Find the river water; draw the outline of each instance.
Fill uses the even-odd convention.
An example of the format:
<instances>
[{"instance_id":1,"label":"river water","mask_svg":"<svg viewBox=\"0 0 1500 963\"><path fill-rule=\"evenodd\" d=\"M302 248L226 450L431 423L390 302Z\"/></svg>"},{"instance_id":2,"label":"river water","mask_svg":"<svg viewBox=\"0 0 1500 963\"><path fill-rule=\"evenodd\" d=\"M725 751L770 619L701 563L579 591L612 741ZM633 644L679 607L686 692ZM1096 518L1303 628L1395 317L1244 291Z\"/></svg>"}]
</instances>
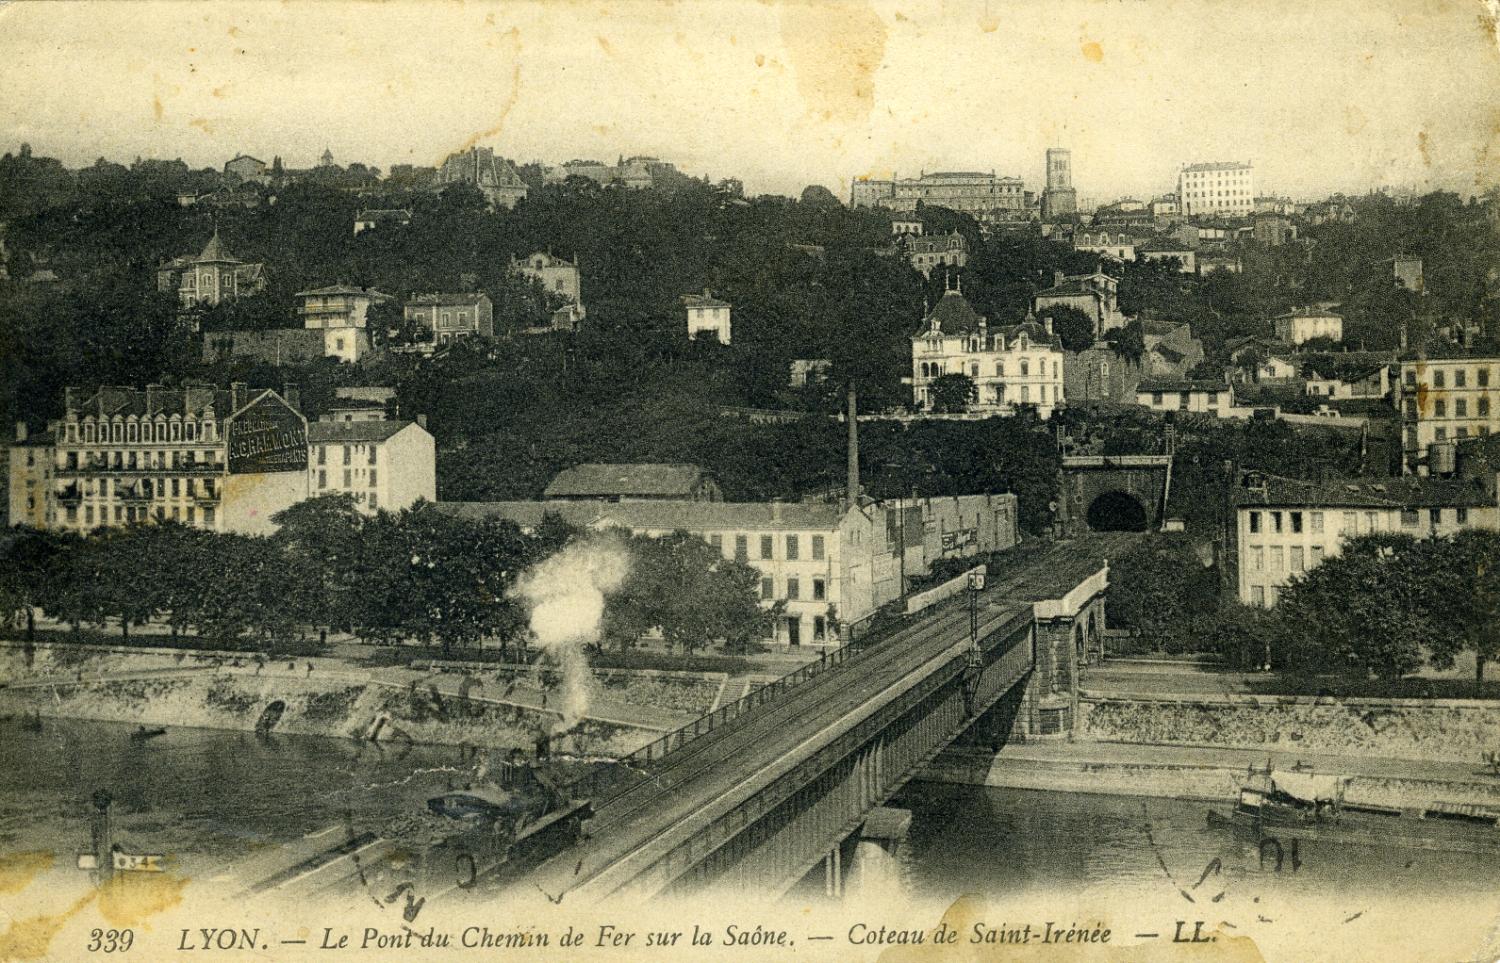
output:
<instances>
[{"instance_id":1,"label":"river water","mask_svg":"<svg viewBox=\"0 0 1500 963\"><path fill-rule=\"evenodd\" d=\"M1500 869L1487 857L1305 843L1279 870L1248 841L1206 826L1207 804L1169 800L1008 790L917 782L890 803L913 811L911 835L898 856L902 874L915 896L941 902L965 893L983 893L991 901L1023 900L1041 894L1087 906L1095 897L1132 898L1178 905L1184 913L1214 912L1266 919L1274 908L1333 898L1332 912L1347 917L1376 904L1428 899L1435 891L1459 901L1493 901ZM100 788L113 795L115 837L127 850L169 853L183 873L200 880L222 879L230 862L336 824L346 831L374 830L422 809L425 798L471 779L475 762L446 747L415 747L404 753L341 740L177 728L145 742L131 741L131 726L46 720L40 731L27 731L13 721L0 723L0 855L39 850L54 853L53 874L77 879L73 855L88 846L87 801Z\"/></svg>"}]
</instances>

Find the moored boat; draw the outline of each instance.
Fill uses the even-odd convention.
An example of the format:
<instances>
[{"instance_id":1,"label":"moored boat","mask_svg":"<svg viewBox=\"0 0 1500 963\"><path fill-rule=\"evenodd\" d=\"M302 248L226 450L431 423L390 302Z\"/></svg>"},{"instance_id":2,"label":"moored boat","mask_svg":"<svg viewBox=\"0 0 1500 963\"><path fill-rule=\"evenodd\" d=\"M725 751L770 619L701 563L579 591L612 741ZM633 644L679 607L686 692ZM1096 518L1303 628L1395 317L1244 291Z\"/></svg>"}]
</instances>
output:
<instances>
[{"instance_id":1,"label":"moored boat","mask_svg":"<svg viewBox=\"0 0 1500 963\"><path fill-rule=\"evenodd\" d=\"M1283 844L1295 840L1342 842L1358 845L1389 846L1457 852L1500 852L1500 810L1473 804L1433 801L1420 806L1399 808L1347 801L1348 776L1291 772L1267 773L1241 788L1235 805L1228 815L1210 810L1207 821L1213 826L1229 826L1251 833L1260 841L1274 839Z\"/></svg>"}]
</instances>

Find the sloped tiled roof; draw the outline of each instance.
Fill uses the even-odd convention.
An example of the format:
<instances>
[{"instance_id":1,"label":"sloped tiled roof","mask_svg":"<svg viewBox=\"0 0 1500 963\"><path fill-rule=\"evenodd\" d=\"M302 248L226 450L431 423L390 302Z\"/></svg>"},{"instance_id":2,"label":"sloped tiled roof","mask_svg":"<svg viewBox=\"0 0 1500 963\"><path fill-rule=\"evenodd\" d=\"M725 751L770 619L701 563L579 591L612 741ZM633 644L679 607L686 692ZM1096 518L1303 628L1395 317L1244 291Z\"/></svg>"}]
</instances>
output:
<instances>
[{"instance_id":1,"label":"sloped tiled roof","mask_svg":"<svg viewBox=\"0 0 1500 963\"><path fill-rule=\"evenodd\" d=\"M1136 249L1138 253L1190 253L1194 250L1188 245L1169 239L1158 238L1151 240Z\"/></svg>"},{"instance_id":2,"label":"sloped tiled roof","mask_svg":"<svg viewBox=\"0 0 1500 963\"><path fill-rule=\"evenodd\" d=\"M1348 479L1317 481L1262 474L1264 489L1237 486L1234 493L1235 503L1240 506L1292 506L1368 508L1473 507L1494 505L1494 497L1488 493L1483 479L1437 479L1414 476Z\"/></svg>"},{"instance_id":3,"label":"sloped tiled roof","mask_svg":"<svg viewBox=\"0 0 1500 963\"><path fill-rule=\"evenodd\" d=\"M355 219L359 221L409 221L413 215L410 209L367 209L358 212Z\"/></svg>"},{"instance_id":4,"label":"sloped tiled roof","mask_svg":"<svg viewBox=\"0 0 1500 963\"><path fill-rule=\"evenodd\" d=\"M1142 334L1161 337L1166 337L1176 333L1183 328L1190 326L1187 322L1176 322L1153 319L1142 319Z\"/></svg>"},{"instance_id":5,"label":"sloped tiled roof","mask_svg":"<svg viewBox=\"0 0 1500 963\"><path fill-rule=\"evenodd\" d=\"M943 252L953 250L968 251L968 240L961 234L955 231L949 234L937 234L918 237L909 235L902 239L911 254ZM957 246L953 246L956 240Z\"/></svg>"},{"instance_id":6,"label":"sloped tiled roof","mask_svg":"<svg viewBox=\"0 0 1500 963\"><path fill-rule=\"evenodd\" d=\"M231 255L221 240L219 234L216 229L198 257L197 262L238 262L238 259Z\"/></svg>"},{"instance_id":7,"label":"sloped tiled roof","mask_svg":"<svg viewBox=\"0 0 1500 963\"><path fill-rule=\"evenodd\" d=\"M414 423L409 421L369 420L365 421L348 421L312 422L308 424L307 439L310 443L367 443L384 441Z\"/></svg>"},{"instance_id":8,"label":"sloped tiled roof","mask_svg":"<svg viewBox=\"0 0 1500 963\"><path fill-rule=\"evenodd\" d=\"M837 528L844 515L842 507L832 503L774 502L743 503L683 501L651 501L612 503L579 501L521 501L517 502L437 502L437 508L465 518L507 518L524 528L537 526L546 514L554 514L574 526L599 528L622 527L634 530L667 531L755 531L812 530L831 531Z\"/></svg>"},{"instance_id":9,"label":"sloped tiled roof","mask_svg":"<svg viewBox=\"0 0 1500 963\"><path fill-rule=\"evenodd\" d=\"M1185 391L1204 392L1224 392L1229 390L1229 385L1223 382L1211 380L1167 379L1142 380L1136 389L1140 392L1181 392Z\"/></svg>"},{"instance_id":10,"label":"sloped tiled roof","mask_svg":"<svg viewBox=\"0 0 1500 963\"><path fill-rule=\"evenodd\" d=\"M1063 283L1038 292L1037 297L1055 297L1088 296L1099 294L1096 290L1080 282L1067 281Z\"/></svg>"},{"instance_id":11,"label":"sloped tiled roof","mask_svg":"<svg viewBox=\"0 0 1500 963\"><path fill-rule=\"evenodd\" d=\"M985 324L985 319L974 311L971 305L959 290L947 290L924 319L921 333L931 330L935 322L938 329L944 334L953 335L975 333Z\"/></svg>"},{"instance_id":12,"label":"sloped tiled roof","mask_svg":"<svg viewBox=\"0 0 1500 963\"><path fill-rule=\"evenodd\" d=\"M1301 307L1277 316L1274 320L1308 317L1330 317L1342 319L1342 315L1330 310L1326 310L1313 307Z\"/></svg>"},{"instance_id":13,"label":"sloped tiled roof","mask_svg":"<svg viewBox=\"0 0 1500 963\"><path fill-rule=\"evenodd\" d=\"M710 308L731 307L730 303L714 298L706 287L702 294L687 294L682 296L681 300L687 308Z\"/></svg>"},{"instance_id":14,"label":"sloped tiled roof","mask_svg":"<svg viewBox=\"0 0 1500 963\"><path fill-rule=\"evenodd\" d=\"M478 305L482 300L488 300L487 296L481 292L457 292L455 293L431 293L413 296L406 303L410 305Z\"/></svg>"},{"instance_id":15,"label":"sloped tiled roof","mask_svg":"<svg viewBox=\"0 0 1500 963\"><path fill-rule=\"evenodd\" d=\"M1031 343L1039 346L1048 345L1055 347L1061 347L1061 339L1056 335L1047 331L1044 325L1031 319L1019 323L1002 327L996 331L1008 341L1015 339L1024 333Z\"/></svg>"},{"instance_id":16,"label":"sloped tiled roof","mask_svg":"<svg viewBox=\"0 0 1500 963\"><path fill-rule=\"evenodd\" d=\"M571 467L559 473L545 489L544 497L603 497L618 496L689 497L703 480L705 473L699 466L687 464L612 464L590 463Z\"/></svg>"},{"instance_id":17,"label":"sloped tiled roof","mask_svg":"<svg viewBox=\"0 0 1500 963\"><path fill-rule=\"evenodd\" d=\"M73 410L81 417L92 415L97 418L130 417L154 417L158 414L169 416L174 413L200 415L211 406L220 417L232 414L232 395L230 391L209 387L194 387L183 389L154 388L149 391L131 387L101 386L90 394L82 395ZM261 395L267 389L251 389L246 391L244 398L247 402Z\"/></svg>"},{"instance_id":18,"label":"sloped tiled roof","mask_svg":"<svg viewBox=\"0 0 1500 963\"><path fill-rule=\"evenodd\" d=\"M389 299L390 296L384 294L374 289L365 289L345 284L337 284L321 288L298 292L293 296L298 297L327 296L338 295L365 296L378 300Z\"/></svg>"}]
</instances>

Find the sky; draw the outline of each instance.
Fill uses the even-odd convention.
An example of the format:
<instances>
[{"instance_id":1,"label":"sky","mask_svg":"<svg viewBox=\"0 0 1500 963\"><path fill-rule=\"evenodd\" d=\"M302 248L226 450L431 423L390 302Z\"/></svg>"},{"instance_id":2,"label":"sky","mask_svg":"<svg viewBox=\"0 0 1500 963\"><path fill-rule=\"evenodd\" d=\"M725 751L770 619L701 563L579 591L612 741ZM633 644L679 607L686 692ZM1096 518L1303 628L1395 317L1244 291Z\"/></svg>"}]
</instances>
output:
<instances>
[{"instance_id":1,"label":"sky","mask_svg":"<svg viewBox=\"0 0 1500 963\"><path fill-rule=\"evenodd\" d=\"M0 152L25 143L72 166L147 156L217 167L241 152L310 167L326 146L338 162L438 164L449 152L478 143L520 162L653 154L694 175L743 178L748 192L794 194L816 182L847 198L850 178L942 170L990 170L1041 185L1046 147L1072 149L1075 185L1083 198L1147 197L1174 189L1177 167L1195 161L1251 161L1258 191L1307 198L1386 187L1478 191L1500 182L1500 49L1493 22L1500 0L897 0L641 0L468 3L457 2L49 3L21 1L0 6Z\"/></svg>"}]
</instances>

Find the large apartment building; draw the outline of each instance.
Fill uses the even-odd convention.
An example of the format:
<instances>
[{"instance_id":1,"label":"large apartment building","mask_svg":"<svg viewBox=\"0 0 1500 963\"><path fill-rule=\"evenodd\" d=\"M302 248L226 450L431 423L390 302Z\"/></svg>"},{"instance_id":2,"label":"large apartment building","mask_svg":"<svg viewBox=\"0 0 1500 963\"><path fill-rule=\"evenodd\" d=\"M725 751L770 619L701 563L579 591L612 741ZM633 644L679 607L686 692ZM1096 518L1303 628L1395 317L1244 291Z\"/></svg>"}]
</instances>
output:
<instances>
[{"instance_id":1,"label":"large apartment building","mask_svg":"<svg viewBox=\"0 0 1500 963\"><path fill-rule=\"evenodd\" d=\"M856 177L851 188L851 206L881 207L897 211L915 211L919 205L943 207L969 214L982 224L1028 219L1031 203L1021 178L998 176L993 172L955 172L923 173L917 178L879 180Z\"/></svg>"},{"instance_id":2,"label":"large apartment building","mask_svg":"<svg viewBox=\"0 0 1500 963\"><path fill-rule=\"evenodd\" d=\"M1192 163L1181 169L1178 176L1178 194L1181 213L1186 217L1205 216L1246 217L1253 215L1255 207L1254 167L1249 163L1233 162Z\"/></svg>"},{"instance_id":3,"label":"large apartment building","mask_svg":"<svg viewBox=\"0 0 1500 963\"><path fill-rule=\"evenodd\" d=\"M702 538L725 558L743 561L761 573L760 596L763 607L781 606L770 641L785 646L834 645L847 637L848 627L871 617L880 606L902 595L901 581L927 573L936 558L961 557L1012 547L1016 539L1016 498L1011 493L862 503L827 502L585 501L438 503L441 508L462 516L507 518L526 530L534 529L549 512L577 527L594 530L623 529L656 537L681 530Z\"/></svg>"},{"instance_id":4,"label":"large apartment building","mask_svg":"<svg viewBox=\"0 0 1500 963\"><path fill-rule=\"evenodd\" d=\"M435 466L435 441L421 424L376 416L352 420L321 419L308 425L307 497L344 493L351 495L362 510L369 514L381 509L398 511L420 500L436 501Z\"/></svg>"},{"instance_id":5,"label":"large apartment building","mask_svg":"<svg viewBox=\"0 0 1500 963\"><path fill-rule=\"evenodd\" d=\"M1407 472L1431 470L1434 445L1500 432L1500 358L1410 359L1401 363L1400 382L1403 437L1403 463Z\"/></svg>"},{"instance_id":6,"label":"large apartment building","mask_svg":"<svg viewBox=\"0 0 1500 963\"><path fill-rule=\"evenodd\" d=\"M1059 339L1051 332L1050 321L1029 320L1017 325L990 327L986 318L977 314L959 289L949 289L923 319L921 328L911 336L913 404L925 410L933 405L932 385L945 375L964 375L972 379L978 395L969 408L979 412L1010 413L1019 405L1034 405L1043 419L1064 402L1064 356Z\"/></svg>"},{"instance_id":7,"label":"large apartment building","mask_svg":"<svg viewBox=\"0 0 1500 963\"><path fill-rule=\"evenodd\" d=\"M66 389L64 416L35 435L20 423L9 456L9 521L41 529L84 533L96 528L169 520L204 530L261 534L273 530L272 515L312 495L345 490L362 496L367 509L404 507L419 498L435 499L433 440L421 427L404 422L306 423L297 390L252 390L237 382L226 391L212 386ZM320 486L318 469L332 459L336 468Z\"/></svg>"},{"instance_id":8,"label":"large apartment building","mask_svg":"<svg viewBox=\"0 0 1500 963\"><path fill-rule=\"evenodd\" d=\"M1294 578L1340 552L1345 539L1380 532L1404 533L1420 537L1451 534L1466 528L1500 529L1500 506L1493 472L1469 478L1436 479L1398 478L1316 481L1284 478L1259 472L1246 472L1234 493L1238 599L1244 604L1267 608L1276 605L1280 591Z\"/></svg>"},{"instance_id":9,"label":"large apartment building","mask_svg":"<svg viewBox=\"0 0 1500 963\"><path fill-rule=\"evenodd\" d=\"M252 391L237 383L227 391L194 385L183 389L103 387L91 392L67 388L63 418L48 425L47 432L31 435L20 425L10 453L10 517L13 524L81 533L96 528L165 519L212 531L266 532L272 515L306 497L306 421L298 409L297 392Z\"/></svg>"}]
</instances>

